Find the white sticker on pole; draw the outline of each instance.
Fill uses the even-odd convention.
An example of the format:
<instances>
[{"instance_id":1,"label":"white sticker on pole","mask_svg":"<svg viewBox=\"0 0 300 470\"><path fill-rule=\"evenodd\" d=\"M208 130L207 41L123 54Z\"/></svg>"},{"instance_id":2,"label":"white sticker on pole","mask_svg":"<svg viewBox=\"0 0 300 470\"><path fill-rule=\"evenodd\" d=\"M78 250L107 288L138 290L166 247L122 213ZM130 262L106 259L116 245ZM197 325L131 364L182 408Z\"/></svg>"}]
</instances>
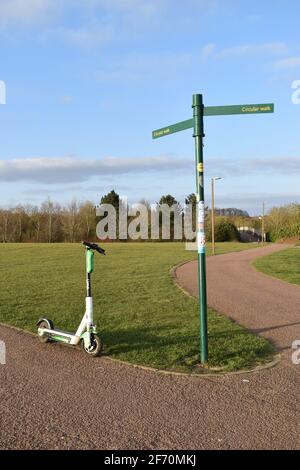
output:
<instances>
[{"instance_id":1,"label":"white sticker on pole","mask_svg":"<svg viewBox=\"0 0 300 470\"><path fill-rule=\"evenodd\" d=\"M205 208L204 201L200 201L199 203L198 201L198 231L202 231L204 232L205 213Z\"/></svg>"},{"instance_id":2,"label":"white sticker on pole","mask_svg":"<svg viewBox=\"0 0 300 470\"><path fill-rule=\"evenodd\" d=\"M206 243L205 234L201 232L198 232L197 237L197 243L198 253L203 254L201 253L205 253L205 249Z\"/></svg>"},{"instance_id":3,"label":"white sticker on pole","mask_svg":"<svg viewBox=\"0 0 300 470\"><path fill-rule=\"evenodd\" d=\"M206 240L205 237L205 206L204 201L200 201L199 203L198 201L198 219L197 224L198 222L197 237L197 243L198 253L205 253Z\"/></svg>"}]
</instances>

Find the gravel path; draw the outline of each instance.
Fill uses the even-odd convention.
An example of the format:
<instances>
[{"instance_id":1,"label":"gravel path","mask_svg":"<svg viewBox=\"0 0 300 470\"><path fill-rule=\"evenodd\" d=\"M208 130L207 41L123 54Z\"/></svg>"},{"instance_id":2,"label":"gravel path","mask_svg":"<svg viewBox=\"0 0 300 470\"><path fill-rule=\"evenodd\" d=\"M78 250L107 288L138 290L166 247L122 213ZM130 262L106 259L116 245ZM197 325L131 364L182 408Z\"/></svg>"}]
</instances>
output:
<instances>
[{"instance_id":1,"label":"gravel path","mask_svg":"<svg viewBox=\"0 0 300 470\"><path fill-rule=\"evenodd\" d=\"M209 304L274 341L282 353L283 359L276 367L252 373L203 378L165 375L117 363L103 357L95 360L86 357L79 351L53 344L41 345L35 336L0 326L0 339L5 341L7 350L7 365L0 365L0 449L296 449L300 448L299 426L300 420L299 392L300 388L300 367L291 363L291 342L300 336L300 289L254 271L250 264L254 257L284 248L274 245L270 247L208 258ZM192 262L178 268L176 272L178 280L190 293L196 293L196 265Z\"/></svg>"}]
</instances>

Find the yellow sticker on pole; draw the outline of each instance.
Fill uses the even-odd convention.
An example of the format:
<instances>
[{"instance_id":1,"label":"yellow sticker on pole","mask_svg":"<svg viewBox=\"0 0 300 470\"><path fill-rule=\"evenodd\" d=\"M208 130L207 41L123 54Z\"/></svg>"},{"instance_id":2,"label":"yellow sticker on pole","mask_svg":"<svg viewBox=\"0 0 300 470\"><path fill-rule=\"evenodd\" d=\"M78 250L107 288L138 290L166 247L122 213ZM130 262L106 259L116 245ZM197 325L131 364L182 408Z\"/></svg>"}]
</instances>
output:
<instances>
[{"instance_id":1,"label":"yellow sticker on pole","mask_svg":"<svg viewBox=\"0 0 300 470\"><path fill-rule=\"evenodd\" d=\"M203 163L198 163L197 168L198 172L203 173L204 167Z\"/></svg>"}]
</instances>

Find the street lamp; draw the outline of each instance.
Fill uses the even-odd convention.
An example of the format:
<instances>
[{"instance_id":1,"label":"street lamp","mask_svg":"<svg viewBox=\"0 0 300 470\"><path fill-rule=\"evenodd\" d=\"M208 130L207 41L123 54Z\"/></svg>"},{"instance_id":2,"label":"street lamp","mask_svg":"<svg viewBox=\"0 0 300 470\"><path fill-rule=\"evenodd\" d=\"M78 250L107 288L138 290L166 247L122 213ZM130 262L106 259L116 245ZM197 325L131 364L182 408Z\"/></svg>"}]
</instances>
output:
<instances>
[{"instance_id":1,"label":"street lamp","mask_svg":"<svg viewBox=\"0 0 300 470\"><path fill-rule=\"evenodd\" d=\"M262 207L262 216L258 219L261 220L261 241L262 243L266 241L265 232L264 222L265 216L265 202L263 202Z\"/></svg>"},{"instance_id":2,"label":"street lamp","mask_svg":"<svg viewBox=\"0 0 300 470\"><path fill-rule=\"evenodd\" d=\"M212 237L212 255L215 255L215 214L214 201L215 181L223 179L220 177L213 177L211 180L211 192L212 204L211 217L211 221L212 227L211 225Z\"/></svg>"}]
</instances>

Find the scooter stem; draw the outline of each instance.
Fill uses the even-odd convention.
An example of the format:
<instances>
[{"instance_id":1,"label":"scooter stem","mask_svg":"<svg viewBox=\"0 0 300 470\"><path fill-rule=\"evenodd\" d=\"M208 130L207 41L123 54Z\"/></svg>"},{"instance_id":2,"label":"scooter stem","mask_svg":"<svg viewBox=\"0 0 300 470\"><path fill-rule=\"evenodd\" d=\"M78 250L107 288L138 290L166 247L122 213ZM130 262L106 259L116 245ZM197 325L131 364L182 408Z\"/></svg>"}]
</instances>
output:
<instances>
[{"instance_id":1,"label":"scooter stem","mask_svg":"<svg viewBox=\"0 0 300 470\"><path fill-rule=\"evenodd\" d=\"M91 274L93 273L94 267L94 251L88 248L86 250L86 283L87 293L87 297L92 297L91 278Z\"/></svg>"}]
</instances>

